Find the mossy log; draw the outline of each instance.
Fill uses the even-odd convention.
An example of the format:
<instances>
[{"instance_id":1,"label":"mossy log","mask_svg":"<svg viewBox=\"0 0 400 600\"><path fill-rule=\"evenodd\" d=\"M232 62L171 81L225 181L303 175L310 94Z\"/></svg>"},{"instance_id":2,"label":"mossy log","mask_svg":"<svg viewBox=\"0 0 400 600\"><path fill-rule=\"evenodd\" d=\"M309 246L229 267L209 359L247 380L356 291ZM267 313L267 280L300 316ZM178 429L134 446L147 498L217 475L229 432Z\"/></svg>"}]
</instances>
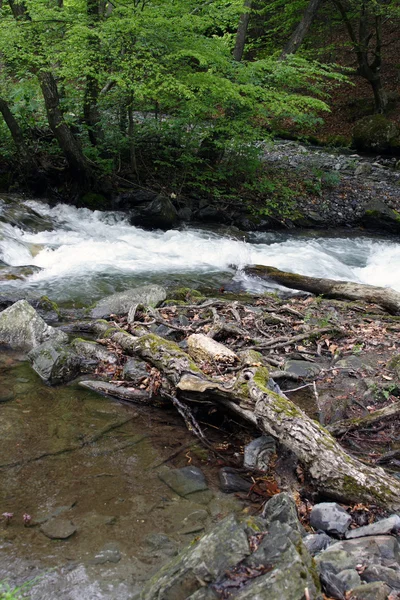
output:
<instances>
[{"instance_id":1,"label":"mossy log","mask_svg":"<svg viewBox=\"0 0 400 600\"><path fill-rule=\"evenodd\" d=\"M335 436L343 435L348 432L357 429L368 427L380 421L392 417L397 417L400 413L400 402L396 402L386 407L385 407L363 417L343 420L339 421L328 426L328 430Z\"/></svg>"},{"instance_id":2,"label":"mossy log","mask_svg":"<svg viewBox=\"0 0 400 600\"><path fill-rule=\"evenodd\" d=\"M212 399L233 410L252 423L257 425L260 430L277 438L279 442L294 452L308 473L313 484L325 495L347 502L370 502L381 505L391 510L400 510L400 481L390 476L381 468L366 465L347 453L323 426L310 418L287 398L272 391L268 388L269 374L267 367L260 367L258 363L253 366L246 366L228 380L221 377L210 378L200 368L178 345L153 334L147 334L137 338L117 329L103 330L108 326L104 322L98 325L99 331L113 341L118 343L130 354L136 354L159 369L176 389L181 396Z\"/></svg>"},{"instance_id":3,"label":"mossy log","mask_svg":"<svg viewBox=\"0 0 400 600\"><path fill-rule=\"evenodd\" d=\"M318 295L323 295L329 298L362 301L379 305L391 314L400 314L400 293L392 289L345 281L339 281L328 279L311 277L303 275L281 271L273 267L260 265L251 265L244 268L245 272L250 275L259 277L259 278L272 281L288 288L309 292Z\"/></svg>"}]
</instances>

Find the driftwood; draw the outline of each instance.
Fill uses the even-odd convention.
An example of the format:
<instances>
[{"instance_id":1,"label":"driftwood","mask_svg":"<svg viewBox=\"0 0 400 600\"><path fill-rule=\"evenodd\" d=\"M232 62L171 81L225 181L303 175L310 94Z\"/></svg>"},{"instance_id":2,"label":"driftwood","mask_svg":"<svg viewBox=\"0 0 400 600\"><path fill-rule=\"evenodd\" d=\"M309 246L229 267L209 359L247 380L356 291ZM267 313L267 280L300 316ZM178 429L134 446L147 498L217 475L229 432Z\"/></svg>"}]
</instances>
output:
<instances>
[{"instance_id":1,"label":"driftwood","mask_svg":"<svg viewBox=\"0 0 400 600\"><path fill-rule=\"evenodd\" d=\"M313 484L325 495L348 502L373 502L394 511L400 509L400 481L388 475L382 468L365 465L347 453L325 428L309 417L282 394L272 391L268 386L270 381L268 369L258 364L244 367L235 375L210 378L206 375L187 353L183 352L178 345L153 334L135 337L117 328L108 328L107 322L99 322L96 327L99 334L121 345L126 353L139 356L160 370L176 390L177 396L184 398L189 395L211 399L234 411L266 433L274 436L284 445L296 454L308 473Z\"/></svg>"},{"instance_id":2,"label":"driftwood","mask_svg":"<svg viewBox=\"0 0 400 600\"><path fill-rule=\"evenodd\" d=\"M310 277L293 273L285 272L269 266L255 265L251 265L244 268L246 273L263 279L272 281L288 288L309 292L318 295L323 295L328 298L354 300L362 301L379 305L391 314L400 314L400 293L390 288L386 288L352 282Z\"/></svg>"},{"instance_id":3,"label":"driftwood","mask_svg":"<svg viewBox=\"0 0 400 600\"><path fill-rule=\"evenodd\" d=\"M115 384L103 381L86 380L78 382L80 386L98 393L136 403L149 403L151 395L148 391L139 389L132 387L127 387L119 386Z\"/></svg>"},{"instance_id":4,"label":"driftwood","mask_svg":"<svg viewBox=\"0 0 400 600\"><path fill-rule=\"evenodd\" d=\"M378 410L364 417L350 419L339 421L328 426L327 428L334 436L339 436L353 430L371 426L375 423L390 417L398 416L400 413L400 402L397 402Z\"/></svg>"}]
</instances>

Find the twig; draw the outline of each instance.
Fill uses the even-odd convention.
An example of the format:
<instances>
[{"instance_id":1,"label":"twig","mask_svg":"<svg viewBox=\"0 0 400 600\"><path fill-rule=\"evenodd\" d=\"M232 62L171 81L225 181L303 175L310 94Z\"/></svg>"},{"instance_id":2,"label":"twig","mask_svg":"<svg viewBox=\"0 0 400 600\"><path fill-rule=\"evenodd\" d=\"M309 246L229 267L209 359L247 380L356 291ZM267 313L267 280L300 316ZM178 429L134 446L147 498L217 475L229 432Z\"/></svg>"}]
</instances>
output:
<instances>
[{"instance_id":1,"label":"twig","mask_svg":"<svg viewBox=\"0 0 400 600\"><path fill-rule=\"evenodd\" d=\"M296 388L291 389L287 390L283 390L284 394L298 391L299 390L315 385L315 382L311 383L305 384Z\"/></svg>"}]
</instances>

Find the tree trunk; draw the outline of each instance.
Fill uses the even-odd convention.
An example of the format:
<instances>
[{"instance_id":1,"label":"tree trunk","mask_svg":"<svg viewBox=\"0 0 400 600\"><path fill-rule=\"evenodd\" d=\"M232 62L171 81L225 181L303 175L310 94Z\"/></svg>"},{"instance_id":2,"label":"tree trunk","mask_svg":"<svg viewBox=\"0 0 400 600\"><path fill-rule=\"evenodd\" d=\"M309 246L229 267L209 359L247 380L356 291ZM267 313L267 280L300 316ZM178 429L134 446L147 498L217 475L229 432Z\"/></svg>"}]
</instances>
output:
<instances>
[{"instance_id":1,"label":"tree trunk","mask_svg":"<svg viewBox=\"0 0 400 600\"><path fill-rule=\"evenodd\" d=\"M274 436L285 446L295 453L306 469L314 485L325 495L346 502L372 502L393 510L400 510L400 481L390 476L381 468L375 468L364 464L345 452L327 430L309 417L284 396L269 390L269 370L258 365L245 367L228 381L221 379L212 379L203 373L190 356L181 350L178 345L153 334L147 334L137 338L117 328L109 328L109 323L97 322L94 327L97 333L119 344L128 354L137 355L157 368L169 381L183 397L190 395L200 400L204 398L212 399L230 408L259 427L261 431Z\"/></svg>"},{"instance_id":2,"label":"tree trunk","mask_svg":"<svg viewBox=\"0 0 400 600\"><path fill-rule=\"evenodd\" d=\"M383 86L382 81L380 75L373 80L368 82L371 84L374 96L375 106L375 112L379 114L383 114L387 111L388 100L386 92Z\"/></svg>"},{"instance_id":3,"label":"tree trunk","mask_svg":"<svg viewBox=\"0 0 400 600\"><path fill-rule=\"evenodd\" d=\"M0 111L10 132L19 156L19 160L22 165L25 172L32 172L36 169L36 165L31 153L25 143L24 136L20 127L9 107L7 103L4 99L0 98Z\"/></svg>"},{"instance_id":4,"label":"tree trunk","mask_svg":"<svg viewBox=\"0 0 400 600\"><path fill-rule=\"evenodd\" d=\"M328 298L361 301L377 304L392 314L400 314L400 293L392 289L357 283L310 277L293 273L284 272L270 266L256 265L250 265L244 269L247 274L259 277L263 279L273 281L288 288L305 291L318 295L323 295Z\"/></svg>"},{"instance_id":5,"label":"tree trunk","mask_svg":"<svg viewBox=\"0 0 400 600\"><path fill-rule=\"evenodd\" d=\"M98 105L98 100L100 92L99 84L96 78L92 75L88 74L86 78L86 84L83 105L84 119L87 126L89 139L92 145L96 146L104 140L104 134L101 127L101 117ZM87 12L89 24L89 28L93 28L103 14L105 8L102 3L97 0L87 0ZM98 37L91 32L88 39L88 52L91 58L90 63L91 67L95 68L96 62L100 49L100 43Z\"/></svg>"},{"instance_id":6,"label":"tree trunk","mask_svg":"<svg viewBox=\"0 0 400 600\"><path fill-rule=\"evenodd\" d=\"M239 21L238 27L235 40L235 45L233 55L234 60L239 62L242 60L245 44L247 32L253 0L245 0L244 6L247 10L241 14Z\"/></svg>"},{"instance_id":7,"label":"tree trunk","mask_svg":"<svg viewBox=\"0 0 400 600\"><path fill-rule=\"evenodd\" d=\"M288 54L295 54L301 45L310 28L315 17L322 2L322 0L310 0L300 22L291 36L280 56L280 60L284 60Z\"/></svg>"},{"instance_id":8,"label":"tree trunk","mask_svg":"<svg viewBox=\"0 0 400 600\"><path fill-rule=\"evenodd\" d=\"M63 153L67 160L70 167L83 179L89 181L91 178L91 170L80 145L66 123L60 105L60 101L56 82L52 73L48 71L39 71L38 77L45 103L47 115L50 127L52 130Z\"/></svg>"}]
</instances>

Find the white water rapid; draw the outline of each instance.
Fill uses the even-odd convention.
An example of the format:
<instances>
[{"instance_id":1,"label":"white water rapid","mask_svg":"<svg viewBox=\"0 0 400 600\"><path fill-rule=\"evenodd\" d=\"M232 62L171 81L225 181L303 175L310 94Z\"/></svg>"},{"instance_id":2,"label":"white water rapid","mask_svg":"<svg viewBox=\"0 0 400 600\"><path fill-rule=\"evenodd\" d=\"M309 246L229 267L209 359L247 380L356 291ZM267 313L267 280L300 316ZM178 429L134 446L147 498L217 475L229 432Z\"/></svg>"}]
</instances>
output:
<instances>
[{"instance_id":1,"label":"white water rapid","mask_svg":"<svg viewBox=\"0 0 400 600\"><path fill-rule=\"evenodd\" d=\"M43 269L29 277L27 281L0 282L0 291L11 288L28 289L47 294L56 300L73 300L92 301L102 295L146 281L153 281L173 285L219 285L231 282L237 288L261 292L267 285L245 276L239 269L247 264L263 264L294 272L321 277L349 280L383 286L390 286L400 291L400 245L395 239L347 236L331 237L282 233L253 233L241 239L239 234L190 228L165 232L144 230L131 226L123 214L88 210L62 205L51 208L45 203L27 200L22 202L26 209L35 211L40 217L35 226L27 227L17 221L0 223L0 259L12 266L33 265Z\"/></svg>"}]
</instances>

